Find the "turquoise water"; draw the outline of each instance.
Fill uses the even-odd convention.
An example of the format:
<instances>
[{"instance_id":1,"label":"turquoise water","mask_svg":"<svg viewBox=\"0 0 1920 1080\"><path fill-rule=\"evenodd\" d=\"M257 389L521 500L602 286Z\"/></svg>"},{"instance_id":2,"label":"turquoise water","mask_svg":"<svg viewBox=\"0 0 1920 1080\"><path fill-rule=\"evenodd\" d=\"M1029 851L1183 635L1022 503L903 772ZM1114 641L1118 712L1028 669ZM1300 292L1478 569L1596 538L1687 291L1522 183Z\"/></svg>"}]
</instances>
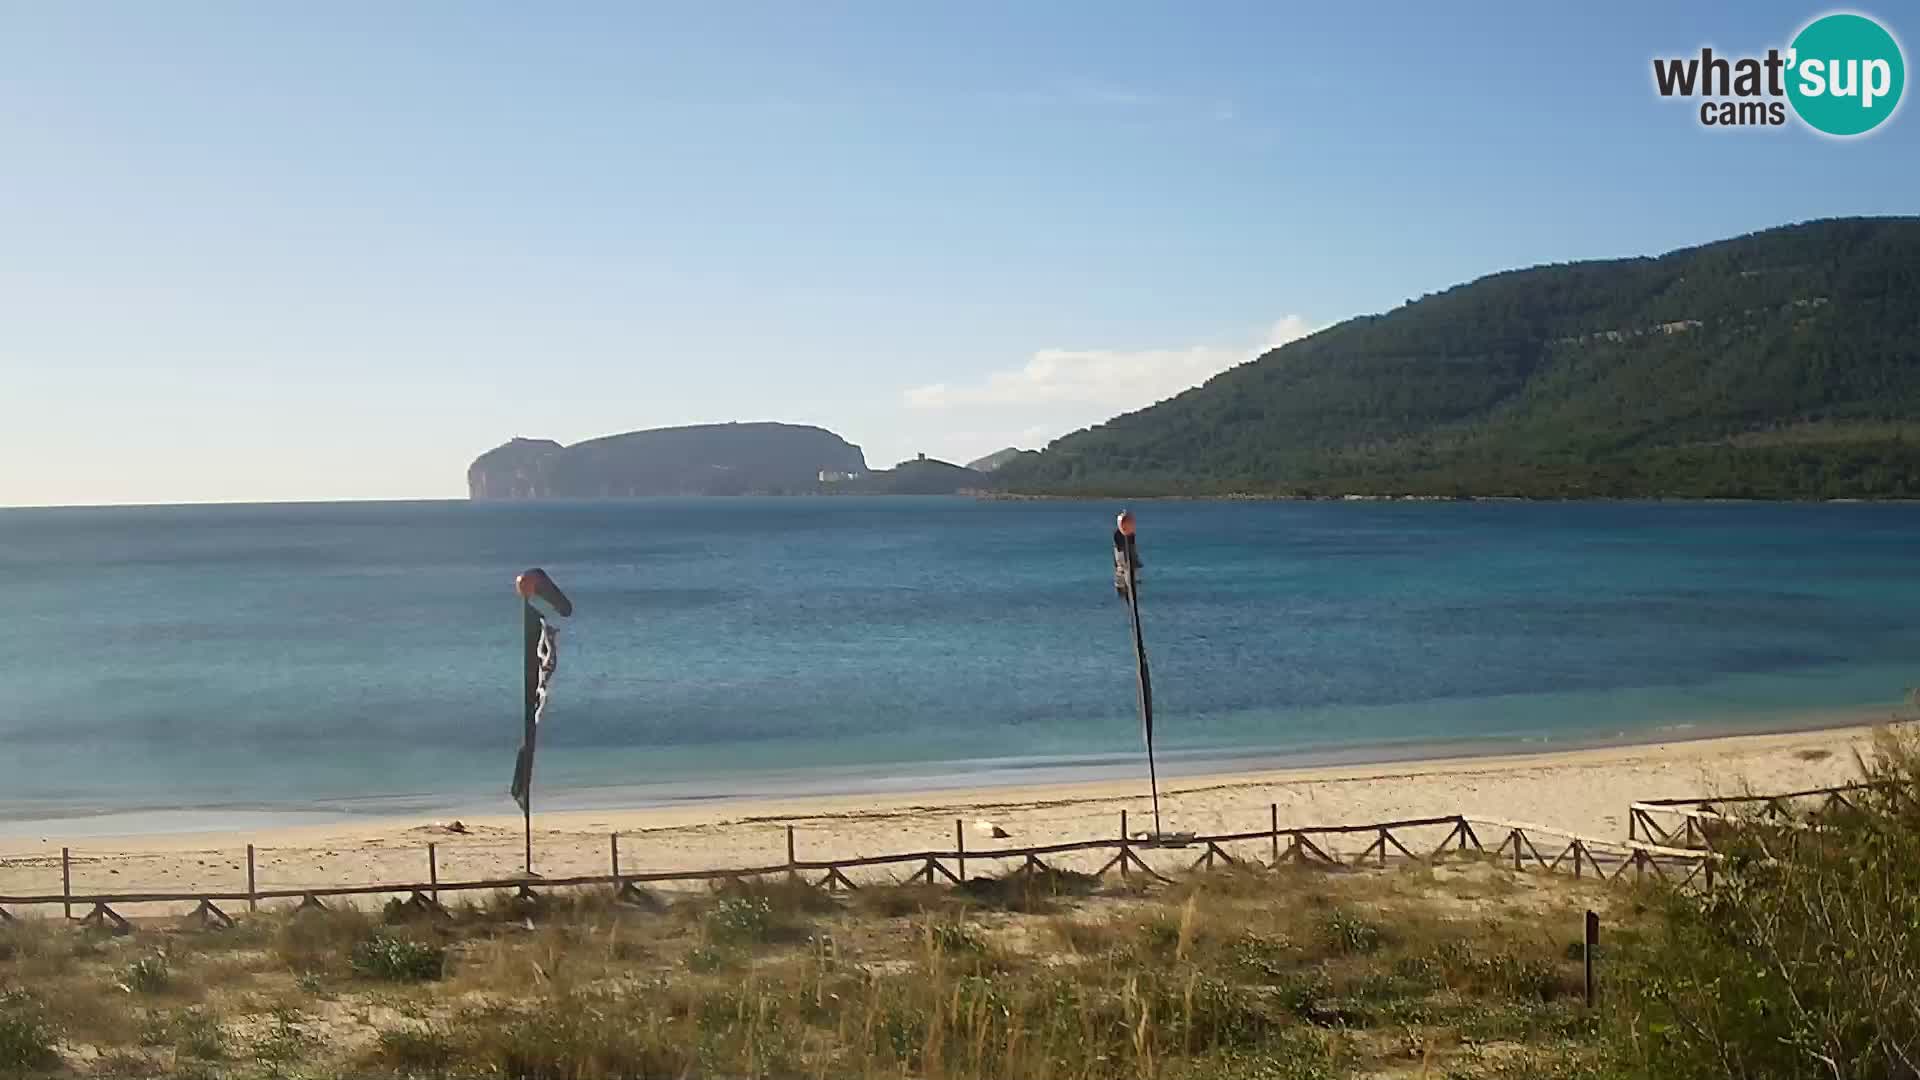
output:
<instances>
[{"instance_id":1,"label":"turquoise water","mask_svg":"<svg viewBox=\"0 0 1920 1080\"><path fill-rule=\"evenodd\" d=\"M718 499L544 504L414 503L0 511L0 567L11 586L0 638L0 829L39 830L144 827L358 813L503 812L519 727L517 570L543 564L575 599L539 760L535 798L546 807L648 803L735 795L981 784L1136 772L1140 749L1125 615L1111 588L1111 504L930 499ZM1573 744L1782 723L1805 711L1897 703L1920 675L1920 505L1155 502L1140 506L1144 605L1165 769L1380 758L1417 753Z\"/></svg>"}]
</instances>

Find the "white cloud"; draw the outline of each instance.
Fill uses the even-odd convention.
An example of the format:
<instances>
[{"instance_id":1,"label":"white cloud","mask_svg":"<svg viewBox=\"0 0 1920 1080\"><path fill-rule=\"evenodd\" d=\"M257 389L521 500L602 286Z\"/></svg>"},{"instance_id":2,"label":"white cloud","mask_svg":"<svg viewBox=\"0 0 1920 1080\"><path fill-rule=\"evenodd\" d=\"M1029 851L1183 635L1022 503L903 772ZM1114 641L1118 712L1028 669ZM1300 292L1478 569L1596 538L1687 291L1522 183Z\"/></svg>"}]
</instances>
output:
<instances>
[{"instance_id":1,"label":"white cloud","mask_svg":"<svg viewBox=\"0 0 1920 1080\"><path fill-rule=\"evenodd\" d=\"M912 440L917 447L960 463L1006 446L1038 449L1057 437L1173 396L1274 347L1302 338L1318 329L1301 316L1288 315L1261 332L1251 332L1218 343L1155 349L1044 349L1033 354L1022 367L991 372L976 380L935 383L905 390L902 396L912 415Z\"/></svg>"},{"instance_id":2,"label":"white cloud","mask_svg":"<svg viewBox=\"0 0 1920 1080\"><path fill-rule=\"evenodd\" d=\"M1244 344L1218 344L1156 349L1106 350L1045 349L1038 351L1020 368L989 373L983 381L963 384L937 383L908 389L903 394L909 407L929 410L997 406L1100 405L1117 412L1143 407L1174 395L1277 346L1306 336L1316 330L1300 315L1289 315L1273 324L1259 340Z\"/></svg>"}]
</instances>

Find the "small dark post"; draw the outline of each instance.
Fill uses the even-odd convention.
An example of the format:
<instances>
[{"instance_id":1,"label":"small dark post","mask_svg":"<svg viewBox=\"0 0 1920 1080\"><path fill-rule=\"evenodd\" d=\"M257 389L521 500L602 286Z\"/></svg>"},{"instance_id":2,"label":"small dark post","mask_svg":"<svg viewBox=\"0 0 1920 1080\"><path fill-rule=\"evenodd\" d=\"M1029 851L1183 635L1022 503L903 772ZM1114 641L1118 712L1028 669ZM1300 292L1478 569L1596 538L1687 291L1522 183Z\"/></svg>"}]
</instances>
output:
<instances>
[{"instance_id":1,"label":"small dark post","mask_svg":"<svg viewBox=\"0 0 1920 1080\"><path fill-rule=\"evenodd\" d=\"M786 837L787 859L790 868L797 863L794 827L790 823L786 828Z\"/></svg>"},{"instance_id":2,"label":"small dark post","mask_svg":"<svg viewBox=\"0 0 1920 1080\"><path fill-rule=\"evenodd\" d=\"M1595 965L1597 948L1599 943L1599 915L1590 909L1585 916L1584 962L1584 986L1586 1007L1590 1009L1595 1005Z\"/></svg>"},{"instance_id":3,"label":"small dark post","mask_svg":"<svg viewBox=\"0 0 1920 1080\"><path fill-rule=\"evenodd\" d=\"M617 832L611 832L610 837L610 859L611 873L617 886L620 878L618 836Z\"/></svg>"},{"instance_id":4,"label":"small dark post","mask_svg":"<svg viewBox=\"0 0 1920 1080\"><path fill-rule=\"evenodd\" d=\"M1123 808L1120 813L1120 837L1123 842L1129 840L1128 819L1128 811Z\"/></svg>"},{"instance_id":5,"label":"small dark post","mask_svg":"<svg viewBox=\"0 0 1920 1080\"><path fill-rule=\"evenodd\" d=\"M1270 808L1270 823L1272 854L1272 861L1277 866L1280 858L1279 851L1279 837L1277 803L1271 803Z\"/></svg>"},{"instance_id":6,"label":"small dark post","mask_svg":"<svg viewBox=\"0 0 1920 1080\"><path fill-rule=\"evenodd\" d=\"M966 862L964 842L964 831L961 819L956 819L955 824L956 849L957 853L958 875L962 883L966 883Z\"/></svg>"},{"instance_id":7,"label":"small dark post","mask_svg":"<svg viewBox=\"0 0 1920 1080\"><path fill-rule=\"evenodd\" d=\"M68 920L72 918L70 862L70 849L63 846L61 860L62 870L63 904L64 915Z\"/></svg>"},{"instance_id":8,"label":"small dark post","mask_svg":"<svg viewBox=\"0 0 1920 1080\"><path fill-rule=\"evenodd\" d=\"M246 866L247 876L248 908L250 913L257 911L257 895L255 865L255 849L253 844L247 844L247 862Z\"/></svg>"},{"instance_id":9,"label":"small dark post","mask_svg":"<svg viewBox=\"0 0 1920 1080\"><path fill-rule=\"evenodd\" d=\"M439 900L437 888L437 844L431 841L428 846L429 862L429 872L430 894L437 904Z\"/></svg>"}]
</instances>

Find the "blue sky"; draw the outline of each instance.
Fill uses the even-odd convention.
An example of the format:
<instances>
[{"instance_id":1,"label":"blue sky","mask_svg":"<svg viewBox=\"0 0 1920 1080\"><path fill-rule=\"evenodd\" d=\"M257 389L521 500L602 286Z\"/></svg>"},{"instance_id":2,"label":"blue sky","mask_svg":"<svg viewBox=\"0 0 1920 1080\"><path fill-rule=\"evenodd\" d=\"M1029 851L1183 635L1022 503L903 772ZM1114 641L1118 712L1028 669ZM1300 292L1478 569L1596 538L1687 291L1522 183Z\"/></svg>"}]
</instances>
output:
<instances>
[{"instance_id":1,"label":"blue sky","mask_svg":"<svg viewBox=\"0 0 1920 1080\"><path fill-rule=\"evenodd\" d=\"M1866 140L1828 141L1802 129L1715 131L1651 90L1651 57L1779 46L1823 7L1749 2L1733 13L1667 4L1559 5L1000 4L526 5L472 3L180 4L12 4L0 9L0 375L9 406L0 437L0 504L428 497L462 495L466 462L512 434L574 440L631 428L727 419L774 419L830 426L884 465L920 451L962 461L1012 443L1031 445L1179 390L1269 343L1507 267L1654 252L1811 217L1914 212L1920 133L1910 109ZM1863 8L1903 34L1905 8Z\"/></svg>"}]
</instances>

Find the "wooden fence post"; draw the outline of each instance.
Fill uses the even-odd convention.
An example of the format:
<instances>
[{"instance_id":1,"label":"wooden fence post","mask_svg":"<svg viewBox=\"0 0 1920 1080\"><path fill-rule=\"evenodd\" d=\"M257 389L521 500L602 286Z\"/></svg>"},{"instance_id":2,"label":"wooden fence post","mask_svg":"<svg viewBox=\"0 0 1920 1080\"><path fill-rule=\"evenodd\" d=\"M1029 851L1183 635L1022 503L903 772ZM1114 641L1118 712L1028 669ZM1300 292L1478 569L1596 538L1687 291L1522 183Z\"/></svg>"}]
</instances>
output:
<instances>
[{"instance_id":1,"label":"wooden fence post","mask_svg":"<svg viewBox=\"0 0 1920 1080\"><path fill-rule=\"evenodd\" d=\"M255 851L254 844L248 844L246 851L247 855L246 868L247 879L248 907L249 913L257 912L257 897Z\"/></svg>"},{"instance_id":2,"label":"wooden fence post","mask_svg":"<svg viewBox=\"0 0 1920 1080\"><path fill-rule=\"evenodd\" d=\"M966 870L966 860L964 844L964 831L961 819L955 819L955 833L959 880L963 884L967 881Z\"/></svg>"},{"instance_id":3,"label":"wooden fence post","mask_svg":"<svg viewBox=\"0 0 1920 1080\"><path fill-rule=\"evenodd\" d=\"M1120 813L1120 832L1121 850L1119 868L1121 876L1124 880L1128 873L1129 836L1128 829L1128 816L1127 811L1124 807Z\"/></svg>"},{"instance_id":4,"label":"wooden fence post","mask_svg":"<svg viewBox=\"0 0 1920 1080\"><path fill-rule=\"evenodd\" d=\"M1588 1009L1592 1009L1595 1003L1595 968L1596 953L1599 942L1599 915L1590 909L1585 915L1584 956L1584 980L1585 1004Z\"/></svg>"},{"instance_id":5,"label":"wooden fence post","mask_svg":"<svg viewBox=\"0 0 1920 1080\"><path fill-rule=\"evenodd\" d=\"M1270 803L1270 827L1272 858L1273 863L1277 866L1279 862L1279 837L1277 803Z\"/></svg>"},{"instance_id":6,"label":"wooden fence post","mask_svg":"<svg viewBox=\"0 0 1920 1080\"><path fill-rule=\"evenodd\" d=\"M429 862L429 872L430 894L436 905L439 901L437 885L437 843L430 841L428 846Z\"/></svg>"},{"instance_id":7,"label":"wooden fence post","mask_svg":"<svg viewBox=\"0 0 1920 1080\"><path fill-rule=\"evenodd\" d=\"M611 874L615 881L616 888L620 883L618 835L617 831L610 833L610 864Z\"/></svg>"},{"instance_id":8,"label":"wooden fence post","mask_svg":"<svg viewBox=\"0 0 1920 1080\"><path fill-rule=\"evenodd\" d=\"M64 915L68 919L72 918L70 862L70 849L63 846L61 858L62 872L63 906Z\"/></svg>"},{"instance_id":9,"label":"wooden fence post","mask_svg":"<svg viewBox=\"0 0 1920 1080\"><path fill-rule=\"evenodd\" d=\"M789 868L797 863L796 855L795 832L794 828L790 823L786 828L786 839L787 861Z\"/></svg>"}]
</instances>

